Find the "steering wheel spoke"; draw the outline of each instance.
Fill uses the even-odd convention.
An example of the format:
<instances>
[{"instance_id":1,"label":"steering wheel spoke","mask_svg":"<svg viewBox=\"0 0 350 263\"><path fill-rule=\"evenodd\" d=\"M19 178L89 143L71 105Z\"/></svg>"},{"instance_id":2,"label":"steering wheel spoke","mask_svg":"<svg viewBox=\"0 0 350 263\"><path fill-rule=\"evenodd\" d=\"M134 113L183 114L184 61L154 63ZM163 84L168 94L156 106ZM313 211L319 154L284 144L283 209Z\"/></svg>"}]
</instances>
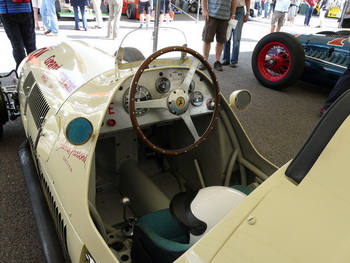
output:
<instances>
[{"instance_id":1,"label":"steering wheel spoke","mask_svg":"<svg viewBox=\"0 0 350 263\"><path fill-rule=\"evenodd\" d=\"M190 85L200 61L198 58L194 57L194 59L188 72L183 82L179 88L184 90L188 90L188 88Z\"/></svg>"},{"instance_id":2,"label":"steering wheel spoke","mask_svg":"<svg viewBox=\"0 0 350 263\"><path fill-rule=\"evenodd\" d=\"M194 139L194 141L198 141L200 138L200 136L199 136L196 128L194 124L190 115L189 111L188 111L181 115L180 116L183 120L191 133Z\"/></svg>"},{"instance_id":3,"label":"steering wheel spoke","mask_svg":"<svg viewBox=\"0 0 350 263\"><path fill-rule=\"evenodd\" d=\"M144 108L148 109L155 108L161 108L168 109L167 102L167 98L160 98L162 99L158 99L143 101L139 101L135 100L135 108Z\"/></svg>"}]
</instances>

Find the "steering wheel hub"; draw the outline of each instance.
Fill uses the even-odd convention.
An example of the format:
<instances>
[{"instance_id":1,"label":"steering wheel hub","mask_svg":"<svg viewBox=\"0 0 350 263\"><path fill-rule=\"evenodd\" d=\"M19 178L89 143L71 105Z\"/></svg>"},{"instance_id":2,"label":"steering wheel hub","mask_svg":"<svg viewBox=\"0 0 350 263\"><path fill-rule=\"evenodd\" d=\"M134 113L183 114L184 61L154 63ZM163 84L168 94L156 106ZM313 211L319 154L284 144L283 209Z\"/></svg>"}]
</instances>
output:
<instances>
[{"instance_id":1,"label":"steering wheel hub","mask_svg":"<svg viewBox=\"0 0 350 263\"><path fill-rule=\"evenodd\" d=\"M169 110L172 114L179 115L180 115L186 112L189 107L190 103L189 102L190 100L188 95L186 91L181 89L176 89L171 92L168 97L168 104Z\"/></svg>"}]
</instances>

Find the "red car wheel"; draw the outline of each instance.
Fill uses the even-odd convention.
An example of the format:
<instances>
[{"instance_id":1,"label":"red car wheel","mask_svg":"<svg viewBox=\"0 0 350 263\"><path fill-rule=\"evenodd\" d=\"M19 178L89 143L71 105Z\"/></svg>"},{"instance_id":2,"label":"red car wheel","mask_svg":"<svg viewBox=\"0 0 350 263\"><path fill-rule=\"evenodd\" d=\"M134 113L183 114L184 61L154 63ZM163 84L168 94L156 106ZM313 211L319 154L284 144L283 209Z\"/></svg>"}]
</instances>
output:
<instances>
[{"instance_id":1,"label":"red car wheel","mask_svg":"<svg viewBox=\"0 0 350 263\"><path fill-rule=\"evenodd\" d=\"M260 83L266 87L274 89L283 89L295 83L300 77L303 72L305 60L304 50L299 41L291 34L277 32L279 33L272 33L262 38L255 47L252 58L252 68L255 76Z\"/></svg>"}]
</instances>

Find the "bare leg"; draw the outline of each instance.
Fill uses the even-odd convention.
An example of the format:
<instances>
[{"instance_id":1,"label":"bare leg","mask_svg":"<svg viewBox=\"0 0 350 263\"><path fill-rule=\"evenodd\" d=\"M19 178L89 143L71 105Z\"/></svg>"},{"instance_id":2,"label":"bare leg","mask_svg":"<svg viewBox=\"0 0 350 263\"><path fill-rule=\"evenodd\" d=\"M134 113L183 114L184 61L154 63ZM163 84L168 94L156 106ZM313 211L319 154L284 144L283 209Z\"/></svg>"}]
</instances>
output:
<instances>
[{"instance_id":1,"label":"bare leg","mask_svg":"<svg viewBox=\"0 0 350 263\"><path fill-rule=\"evenodd\" d=\"M276 27L277 26L271 26L270 33L274 32Z\"/></svg>"},{"instance_id":2,"label":"bare leg","mask_svg":"<svg viewBox=\"0 0 350 263\"><path fill-rule=\"evenodd\" d=\"M225 43L221 43L217 42L216 45L216 52L215 56L216 60L214 61L220 61L220 59L222 52L224 44Z\"/></svg>"},{"instance_id":3,"label":"bare leg","mask_svg":"<svg viewBox=\"0 0 350 263\"><path fill-rule=\"evenodd\" d=\"M142 14L144 13L140 14L140 19L139 17L140 21L140 27L142 27L144 19L144 14Z\"/></svg>"},{"instance_id":4,"label":"bare leg","mask_svg":"<svg viewBox=\"0 0 350 263\"><path fill-rule=\"evenodd\" d=\"M276 31L276 32L280 32L281 26L277 26Z\"/></svg>"},{"instance_id":5,"label":"bare leg","mask_svg":"<svg viewBox=\"0 0 350 263\"><path fill-rule=\"evenodd\" d=\"M38 21L38 8L34 7L33 8L35 27L36 30L40 30L40 27Z\"/></svg>"},{"instance_id":6,"label":"bare leg","mask_svg":"<svg viewBox=\"0 0 350 263\"><path fill-rule=\"evenodd\" d=\"M208 42L203 42L203 55L206 60L208 60L210 50L211 46L211 43L210 42L206 43Z\"/></svg>"}]
</instances>

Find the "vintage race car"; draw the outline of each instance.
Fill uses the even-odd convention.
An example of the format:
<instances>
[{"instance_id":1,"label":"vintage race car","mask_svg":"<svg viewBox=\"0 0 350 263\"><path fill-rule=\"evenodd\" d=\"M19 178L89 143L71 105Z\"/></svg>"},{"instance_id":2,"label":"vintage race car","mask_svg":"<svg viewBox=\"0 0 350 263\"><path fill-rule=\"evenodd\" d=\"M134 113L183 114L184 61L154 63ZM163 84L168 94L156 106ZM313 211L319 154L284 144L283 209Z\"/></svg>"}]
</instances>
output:
<instances>
[{"instance_id":1,"label":"vintage race car","mask_svg":"<svg viewBox=\"0 0 350 263\"><path fill-rule=\"evenodd\" d=\"M134 30L123 41L115 57L80 41L69 41L34 51L21 63L17 88L18 98L12 97L19 106L27 139L18 152L47 262L65 262L61 249L62 244L72 262L162 262L194 263L201 262L233 263L264 262L349 262L350 231L348 227L350 193L347 187L350 182L348 162L348 137L350 126L348 114L349 94L329 109L302 150L294 160L279 169L264 158L256 151L231 108L244 109L250 102L250 94L246 91L233 91L228 102L221 94L216 75L208 62L197 52L186 45L179 31L166 28L155 34L150 30ZM207 67L206 73L197 69L200 62ZM135 47L135 35L144 41ZM146 43L159 35L159 42Z\"/></svg>"},{"instance_id":2,"label":"vintage race car","mask_svg":"<svg viewBox=\"0 0 350 263\"><path fill-rule=\"evenodd\" d=\"M323 31L316 34L309 34L293 35L281 32L268 34L259 41L254 49L252 56L252 67L255 77L263 86L275 89L283 89L293 84L300 79L318 85L332 89L339 78L346 69L349 63L350 55L350 44L348 40L350 34L350 30L342 30L337 32L327 31Z\"/></svg>"}]
</instances>

